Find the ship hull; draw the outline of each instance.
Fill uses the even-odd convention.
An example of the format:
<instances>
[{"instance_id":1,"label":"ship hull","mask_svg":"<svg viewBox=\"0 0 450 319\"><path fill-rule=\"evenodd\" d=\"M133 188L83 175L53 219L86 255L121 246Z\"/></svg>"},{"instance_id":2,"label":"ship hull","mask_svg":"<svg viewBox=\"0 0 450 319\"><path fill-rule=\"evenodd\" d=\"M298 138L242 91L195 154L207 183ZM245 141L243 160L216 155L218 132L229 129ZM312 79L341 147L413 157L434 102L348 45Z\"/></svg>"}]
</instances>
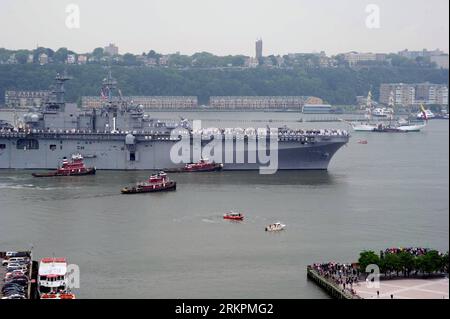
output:
<instances>
[{"instance_id":1,"label":"ship hull","mask_svg":"<svg viewBox=\"0 0 450 319\"><path fill-rule=\"evenodd\" d=\"M130 146L125 143L125 136L106 134L48 134L44 136L33 134L29 135L16 133L5 136L0 134L0 169L53 169L59 165L63 158L68 158L75 153L79 153L83 155L86 166L102 170L145 170L182 169L186 163L174 163L170 156L171 150L176 142L168 139L162 140L149 140L143 136L136 138L136 144ZM326 170L333 155L344 145L348 142L349 136L333 136L325 138L318 138L312 143L306 143L298 141L279 141L277 146L269 150L278 154L277 158L276 169L281 170ZM210 159L223 163L223 170L258 170L262 167L269 167L268 162L260 159L258 154L254 159L249 153L258 153L253 144L244 143L244 149L240 152L234 143L232 160L225 158L225 144L222 140L222 160L218 159L206 154ZM200 160L193 155L198 148L194 147L188 162L195 162ZM23 140L35 148L22 148ZM202 150L208 141L203 141L201 145ZM36 142L27 141L32 140Z\"/></svg>"}]
</instances>

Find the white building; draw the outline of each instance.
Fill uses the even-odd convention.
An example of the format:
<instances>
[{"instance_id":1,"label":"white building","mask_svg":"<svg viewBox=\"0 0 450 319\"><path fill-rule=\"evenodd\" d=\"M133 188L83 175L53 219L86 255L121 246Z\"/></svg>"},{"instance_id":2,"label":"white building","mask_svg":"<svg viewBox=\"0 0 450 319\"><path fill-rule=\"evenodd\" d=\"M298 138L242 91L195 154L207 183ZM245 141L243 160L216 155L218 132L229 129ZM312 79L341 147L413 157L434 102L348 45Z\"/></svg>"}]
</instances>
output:
<instances>
[{"instance_id":1,"label":"white building","mask_svg":"<svg viewBox=\"0 0 450 319\"><path fill-rule=\"evenodd\" d=\"M85 55L79 55L78 58L78 64L86 64L88 60L87 56Z\"/></svg>"},{"instance_id":2,"label":"white building","mask_svg":"<svg viewBox=\"0 0 450 319\"><path fill-rule=\"evenodd\" d=\"M76 62L76 58L75 54L68 54L67 56L66 63L69 64L75 64Z\"/></svg>"},{"instance_id":3,"label":"white building","mask_svg":"<svg viewBox=\"0 0 450 319\"><path fill-rule=\"evenodd\" d=\"M158 58L160 59L158 61L159 65L165 66L168 65L169 61L169 57L168 55L164 55Z\"/></svg>"},{"instance_id":4,"label":"white building","mask_svg":"<svg viewBox=\"0 0 450 319\"><path fill-rule=\"evenodd\" d=\"M48 63L48 55L44 53L43 53L39 55L39 63L40 65L44 65Z\"/></svg>"},{"instance_id":5,"label":"white building","mask_svg":"<svg viewBox=\"0 0 450 319\"><path fill-rule=\"evenodd\" d=\"M104 53L112 56L120 54L119 53L119 48L114 44L110 43L107 47L104 48Z\"/></svg>"}]
</instances>

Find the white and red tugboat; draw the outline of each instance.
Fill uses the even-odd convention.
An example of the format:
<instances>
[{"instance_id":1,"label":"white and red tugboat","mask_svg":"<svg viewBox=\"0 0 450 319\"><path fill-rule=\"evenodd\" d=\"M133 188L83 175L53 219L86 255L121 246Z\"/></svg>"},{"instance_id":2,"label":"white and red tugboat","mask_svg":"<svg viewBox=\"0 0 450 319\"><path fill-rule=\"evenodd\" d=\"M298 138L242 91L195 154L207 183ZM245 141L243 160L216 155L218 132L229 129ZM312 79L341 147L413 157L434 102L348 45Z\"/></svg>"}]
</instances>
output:
<instances>
[{"instance_id":1,"label":"white and red tugboat","mask_svg":"<svg viewBox=\"0 0 450 319\"><path fill-rule=\"evenodd\" d=\"M126 187L121 190L121 194L132 194L143 193L156 192L174 190L176 189L176 182L169 179L165 172L162 171L157 174L151 175L149 179L143 182L139 182L134 186L130 187Z\"/></svg>"},{"instance_id":2,"label":"white and red tugboat","mask_svg":"<svg viewBox=\"0 0 450 319\"><path fill-rule=\"evenodd\" d=\"M168 169L165 171L173 173L190 172L206 172L221 171L223 168L223 164L214 162L207 159L201 159L200 161L193 163L186 164L184 167L176 169Z\"/></svg>"},{"instance_id":3,"label":"white and red tugboat","mask_svg":"<svg viewBox=\"0 0 450 319\"><path fill-rule=\"evenodd\" d=\"M87 168L84 163L83 158L81 154L72 155L72 160L70 161L64 159L61 166L55 171L47 173L33 173L32 175L35 177L43 177L66 176L70 176L93 175L96 171L96 167Z\"/></svg>"}]
</instances>

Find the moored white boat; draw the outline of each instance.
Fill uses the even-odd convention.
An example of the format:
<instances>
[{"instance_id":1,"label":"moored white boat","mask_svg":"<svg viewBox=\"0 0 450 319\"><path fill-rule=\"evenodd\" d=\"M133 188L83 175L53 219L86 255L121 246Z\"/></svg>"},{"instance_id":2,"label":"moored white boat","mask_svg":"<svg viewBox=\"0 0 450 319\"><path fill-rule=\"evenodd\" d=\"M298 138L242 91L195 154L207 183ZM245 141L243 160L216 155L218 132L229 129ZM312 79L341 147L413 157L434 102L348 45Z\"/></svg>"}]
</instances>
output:
<instances>
[{"instance_id":1,"label":"moored white boat","mask_svg":"<svg viewBox=\"0 0 450 319\"><path fill-rule=\"evenodd\" d=\"M367 131L372 131L378 126L375 124L367 123L363 123L359 124L357 123L349 122L354 131L364 131L369 132Z\"/></svg>"},{"instance_id":2,"label":"moored white boat","mask_svg":"<svg viewBox=\"0 0 450 319\"><path fill-rule=\"evenodd\" d=\"M389 117L393 115L394 114L394 110L392 108L378 107L379 108L375 108L372 112L372 115L376 117Z\"/></svg>"}]
</instances>

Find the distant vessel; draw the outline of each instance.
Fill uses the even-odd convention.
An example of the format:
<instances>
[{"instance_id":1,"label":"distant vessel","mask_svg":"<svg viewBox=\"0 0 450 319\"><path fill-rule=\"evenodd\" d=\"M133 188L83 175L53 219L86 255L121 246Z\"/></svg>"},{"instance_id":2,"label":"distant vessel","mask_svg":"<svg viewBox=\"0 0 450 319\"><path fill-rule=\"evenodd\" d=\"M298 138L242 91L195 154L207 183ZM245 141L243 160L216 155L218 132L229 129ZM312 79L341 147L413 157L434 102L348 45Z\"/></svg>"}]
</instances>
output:
<instances>
[{"instance_id":1,"label":"distant vessel","mask_svg":"<svg viewBox=\"0 0 450 319\"><path fill-rule=\"evenodd\" d=\"M372 115L376 117L380 117L387 118L393 116L394 112L393 108L377 107L379 108L375 108L372 112Z\"/></svg>"},{"instance_id":2,"label":"distant vessel","mask_svg":"<svg viewBox=\"0 0 450 319\"><path fill-rule=\"evenodd\" d=\"M94 175L96 171L95 167L87 168L83 162L83 158L81 154L72 155L72 159L70 162L66 159L64 159L62 165L56 171L48 173L33 173L32 175L35 177L43 177L66 176L75 176L90 175Z\"/></svg>"},{"instance_id":3,"label":"distant vessel","mask_svg":"<svg viewBox=\"0 0 450 319\"><path fill-rule=\"evenodd\" d=\"M285 229L286 225L281 223L282 222L278 222L271 224L265 227L265 231L273 232L274 231L280 231L284 229Z\"/></svg>"},{"instance_id":4,"label":"distant vessel","mask_svg":"<svg viewBox=\"0 0 450 319\"><path fill-rule=\"evenodd\" d=\"M229 212L229 213L224 214L223 218L228 220L241 221L245 218L244 217L242 213L233 212Z\"/></svg>"},{"instance_id":5,"label":"distant vessel","mask_svg":"<svg viewBox=\"0 0 450 319\"><path fill-rule=\"evenodd\" d=\"M363 121L359 123L355 122L348 122L355 132L356 131L366 131L364 132L371 131L372 131L378 126L374 123L372 123L372 95L371 91L369 91L366 99L365 120L367 121Z\"/></svg>"},{"instance_id":6,"label":"distant vessel","mask_svg":"<svg viewBox=\"0 0 450 319\"><path fill-rule=\"evenodd\" d=\"M135 186L122 188L121 193L123 194L130 194L145 193L156 192L167 191L176 189L176 182L169 179L164 171L157 174L151 175L147 181L137 183Z\"/></svg>"},{"instance_id":7,"label":"distant vessel","mask_svg":"<svg viewBox=\"0 0 450 319\"><path fill-rule=\"evenodd\" d=\"M367 121L359 123L353 122L348 122L352 127L354 131L373 132L394 133L417 132L421 131L422 129L426 127L426 122L416 123L403 119L399 119L398 121L393 121L394 113L394 105L392 91L389 101L389 108L377 108L372 111L371 102L371 92L369 92L367 99L366 117ZM376 123L371 122L372 116L376 114L379 117L389 118L389 123L386 124L382 122ZM424 119L427 119L426 115Z\"/></svg>"}]
</instances>

